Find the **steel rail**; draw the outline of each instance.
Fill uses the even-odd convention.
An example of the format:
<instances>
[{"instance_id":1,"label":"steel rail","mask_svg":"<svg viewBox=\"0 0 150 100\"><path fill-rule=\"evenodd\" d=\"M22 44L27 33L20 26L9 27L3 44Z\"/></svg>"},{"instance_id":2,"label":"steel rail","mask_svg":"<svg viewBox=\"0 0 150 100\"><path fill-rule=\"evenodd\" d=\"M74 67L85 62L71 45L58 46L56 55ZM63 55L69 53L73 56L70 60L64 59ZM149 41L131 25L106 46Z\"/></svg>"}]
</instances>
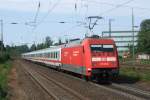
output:
<instances>
[{"instance_id":1,"label":"steel rail","mask_svg":"<svg viewBox=\"0 0 150 100\"><path fill-rule=\"evenodd\" d=\"M90 84L100 88L102 88L108 91L121 95L126 97L130 99L137 100L147 100L144 98L138 97L129 93L124 92L117 89L116 89L109 87L108 87L101 85L91 82L89 82Z\"/></svg>"},{"instance_id":2,"label":"steel rail","mask_svg":"<svg viewBox=\"0 0 150 100\"><path fill-rule=\"evenodd\" d=\"M89 99L83 96L70 88L56 81L45 74L40 72L36 72L38 73L44 77L48 80L52 82L58 86L69 92L79 99L82 100L89 100Z\"/></svg>"},{"instance_id":3,"label":"steel rail","mask_svg":"<svg viewBox=\"0 0 150 100\"><path fill-rule=\"evenodd\" d=\"M133 94L138 95L145 98L150 99L150 92L141 90L136 88L131 87L118 84L114 83L112 83L112 86L118 88L123 89L123 90L131 92Z\"/></svg>"},{"instance_id":4,"label":"steel rail","mask_svg":"<svg viewBox=\"0 0 150 100\"><path fill-rule=\"evenodd\" d=\"M35 84L38 84L47 94L55 100L61 100L55 95L53 95L55 94L51 92L42 84L41 83L33 74L32 72L28 71L28 69L23 66L23 68L34 81L36 81Z\"/></svg>"},{"instance_id":5,"label":"steel rail","mask_svg":"<svg viewBox=\"0 0 150 100\"><path fill-rule=\"evenodd\" d=\"M127 89L129 88L126 88L127 91L126 92L116 88L114 88L114 85L106 86L101 85L91 81L88 82L88 83L99 88L101 88L107 91L108 91L121 95L130 99L137 100L148 100L146 99L145 98L140 96L141 95L136 95L130 92L129 93ZM85 80L75 77L73 77L69 75L66 76L72 78L82 81L83 81ZM47 76L46 76L48 79L52 81L52 79L51 79ZM87 98L81 97L83 100L84 100ZM146 93L144 92L144 94L148 94ZM143 91L138 92L140 93ZM75 94L77 95L76 92ZM60 84L59 82L58 84Z\"/></svg>"}]
</instances>

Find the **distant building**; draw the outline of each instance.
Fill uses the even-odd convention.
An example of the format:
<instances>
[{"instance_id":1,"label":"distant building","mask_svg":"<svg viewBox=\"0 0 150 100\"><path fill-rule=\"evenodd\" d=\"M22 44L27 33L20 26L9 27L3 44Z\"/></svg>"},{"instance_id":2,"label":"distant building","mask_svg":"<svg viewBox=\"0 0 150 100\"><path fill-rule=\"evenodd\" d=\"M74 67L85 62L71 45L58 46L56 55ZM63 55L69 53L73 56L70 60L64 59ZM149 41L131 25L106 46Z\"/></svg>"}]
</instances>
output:
<instances>
[{"instance_id":1,"label":"distant building","mask_svg":"<svg viewBox=\"0 0 150 100\"><path fill-rule=\"evenodd\" d=\"M143 60L150 60L150 55L148 54L146 54L142 53L144 54L140 53L142 54L138 54L136 59Z\"/></svg>"},{"instance_id":2,"label":"distant building","mask_svg":"<svg viewBox=\"0 0 150 100\"><path fill-rule=\"evenodd\" d=\"M132 31L111 31L111 36L109 31L103 31L102 33L102 37L106 38L110 38L113 39L116 43L116 45L118 49L120 55L123 55L124 50L125 51L129 51L129 46L133 45L133 35ZM138 34L139 31L134 31L134 46L136 47L137 46ZM112 37L109 37L110 36Z\"/></svg>"}]
</instances>

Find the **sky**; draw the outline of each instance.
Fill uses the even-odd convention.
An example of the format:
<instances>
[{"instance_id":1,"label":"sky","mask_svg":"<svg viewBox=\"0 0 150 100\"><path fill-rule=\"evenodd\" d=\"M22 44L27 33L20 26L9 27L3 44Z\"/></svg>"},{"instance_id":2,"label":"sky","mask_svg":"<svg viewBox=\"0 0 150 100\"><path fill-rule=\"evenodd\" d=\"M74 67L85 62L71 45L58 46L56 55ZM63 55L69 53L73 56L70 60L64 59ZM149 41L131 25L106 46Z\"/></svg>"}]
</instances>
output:
<instances>
[{"instance_id":1,"label":"sky","mask_svg":"<svg viewBox=\"0 0 150 100\"><path fill-rule=\"evenodd\" d=\"M39 43L43 42L46 36L50 36L54 41L57 41L60 37L63 41L67 38L83 38L88 30L89 29L85 28L85 23L88 23L87 17L92 16L100 16L104 19L100 19L95 27L94 26L93 33L96 34L101 35L102 31L108 31L108 21L109 19L113 19L112 24L112 30L131 30L132 28L132 8L133 8L135 19L135 26L140 26L140 23L144 20L149 18L150 13L150 9L149 4L150 4L150 0L0 0L0 19L2 19L4 23L3 27L4 31L4 41L5 45L17 45L26 44ZM39 11L37 10L38 8L39 6ZM66 22L64 23L59 23L61 22ZM11 24L13 23L18 23L16 24ZM138 31L140 27L137 28ZM39 4L40 1L40 6ZM32 27L35 26L37 27Z\"/></svg>"}]
</instances>

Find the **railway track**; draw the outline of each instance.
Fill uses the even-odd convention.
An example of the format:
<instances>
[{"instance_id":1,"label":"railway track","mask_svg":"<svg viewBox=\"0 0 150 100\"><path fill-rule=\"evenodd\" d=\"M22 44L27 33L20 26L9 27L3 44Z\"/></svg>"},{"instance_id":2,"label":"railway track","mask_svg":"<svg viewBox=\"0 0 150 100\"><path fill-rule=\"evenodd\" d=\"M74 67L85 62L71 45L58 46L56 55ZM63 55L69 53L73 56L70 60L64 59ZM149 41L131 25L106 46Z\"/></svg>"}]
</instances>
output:
<instances>
[{"instance_id":1,"label":"railway track","mask_svg":"<svg viewBox=\"0 0 150 100\"><path fill-rule=\"evenodd\" d=\"M125 92L131 93L131 94L142 97L146 99L150 99L150 92L141 90L139 89L127 86L114 83L113 82L111 86L117 89L119 89Z\"/></svg>"},{"instance_id":2,"label":"railway track","mask_svg":"<svg viewBox=\"0 0 150 100\"><path fill-rule=\"evenodd\" d=\"M149 93L146 92L138 89L131 88L116 84L112 83L112 85L100 85L96 83L90 82L86 82L83 80L76 77L59 72L52 69L47 68L43 67L33 67L33 69L30 68L31 71L35 70L37 75L38 74L46 80L50 81L64 90L67 91L74 96L77 97L78 100L80 99L81 100L88 100L90 98L90 100L94 100L96 99L91 99L91 97L87 98L89 97L88 96L84 96L84 93L82 96L79 92L72 90L74 89L69 88L69 83L68 86L67 86L61 82L60 82L54 79L57 78L59 79L65 77L73 81L73 79L75 80L79 80L81 82L88 84L89 88L90 86L94 87L93 86L98 89L98 88L114 93L123 98L125 97L127 99L122 99L124 100L128 99L128 100L132 99L130 100L148 100L150 99L149 97ZM50 71L47 70L52 70L54 71L53 75L49 75L52 74ZM32 77L34 77L36 76L32 74ZM58 98L55 100L59 100ZM39 66L38 64L37 66ZM49 91L48 89L47 91ZM96 93L95 95L97 95ZM120 100L119 98L118 100Z\"/></svg>"},{"instance_id":3,"label":"railway track","mask_svg":"<svg viewBox=\"0 0 150 100\"><path fill-rule=\"evenodd\" d=\"M134 95L126 91L127 92L120 90L122 89L118 89L111 86L105 86L94 83L91 82L90 84L95 85L97 87L105 89L109 91L117 93L119 95L125 96L126 97L132 100L150 100L142 97L140 97L136 95Z\"/></svg>"},{"instance_id":4,"label":"railway track","mask_svg":"<svg viewBox=\"0 0 150 100\"><path fill-rule=\"evenodd\" d=\"M51 81L58 86L63 89L69 92L76 97L81 100L89 100L89 99L81 95L70 88L69 88L62 84L49 77L45 74L40 72L37 72L48 80Z\"/></svg>"},{"instance_id":5,"label":"railway track","mask_svg":"<svg viewBox=\"0 0 150 100\"><path fill-rule=\"evenodd\" d=\"M31 79L32 79L34 83L42 88L44 92L45 92L51 97L52 97L53 100L60 100L56 97L58 96L56 96L51 92L42 84L41 83L39 79L35 78L35 76L24 67L23 68L26 74L27 73L28 74Z\"/></svg>"},{"instance_id":6,"label":"railway track","mask_svg":"<svg viewBox=\"0 0 150 100\"><path fill-rule=\"evenodd\" d=\"M150 93L149 92L134 88L122 85L113 83L112 84L108 86L109 85L106 86L100 85L96 83L93 84L93 82L88 82L91 84L97 86L95 87L99 87L105 89L109 91L115 92L116 93L127 97L132 99L139 100L149 100L150 98ZM42 74L44 75L47 73L43 72ZM82 78L81 80L83 81Z\"/></svg>"},{"instance_id":7,"label":"railway track","mask_svg":"<svg viewBox=\"0 0 150 100\"><path fill-rule=\"evenodd\" d=\"M55 100L88 100L88 98L84 97L78 93L62 84L57 82L57 81L54 80L42 73L34 70L30 68L30 69L24 67L25 70L29 75L33 79L38 83L35 83L41 86L39 87L42 87L45 92ZM62 92L61 92L61 96L60 97L60 93L53 92L48 88L46 87L48 87L45 83L44 85L44 80L46 84L46 80L48 84L49 83L52 83L48 85L51 85L51 87L55 87L55 90L56 91L66 91L64 93L66 94L62 94ZM56 87L57 87L59 88L56 89ZM61 89L63 90L60 90Z\"/></svg>"}]
</instances>

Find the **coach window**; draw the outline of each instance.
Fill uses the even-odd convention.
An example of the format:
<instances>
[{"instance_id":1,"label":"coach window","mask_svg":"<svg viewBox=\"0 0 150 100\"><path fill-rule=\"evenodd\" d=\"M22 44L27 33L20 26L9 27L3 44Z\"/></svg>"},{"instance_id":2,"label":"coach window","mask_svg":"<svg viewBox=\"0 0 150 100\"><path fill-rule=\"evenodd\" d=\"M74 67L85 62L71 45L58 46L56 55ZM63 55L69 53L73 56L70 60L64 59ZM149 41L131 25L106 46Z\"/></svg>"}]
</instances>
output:
<instances>
[{"instance_id":1,"label":"coach window","mask_svg":"<svg viewBox=\"0 0 150 100\"><path fill-rule=\"evenodd\" d=\"M56 53L56 60L57 58L57 51Z\"/></svg>"},{"instance_id":2,"label":"coach window","mask_svg":"<svg viewBox=\"0 0 150 100\"><path fill-rule=\"evenodd\" d=\"M51 58L51 51L49 54L49 58Z\"/></svg>"},{"instance_id":3,"label":"coach window","mask_svg":"<svg viewBox=\"0 0 150 100\"><path fill-rule=\"evenodd\" d=\"M47 53L47 58L49 58L49 53Z\"/></svg>"},{"instance_id":4,"label":"coach window","mask_svg":"<svg viewBox=\"0 0 150 100\"><path fill-rule=\"evenodd\" d=\"M56 51L55 53L55 60L56 58Z\"/></svg>"},{"instance_id":5,"label":"coach window","mask_svg":"<svg viewBox=\"0 0 150 100\"><path fill-rule=\"evenodd\" d=\"M55 58L55 51L54 53L54 60Z\"/></svg>"},{"instance_id":6,"label":"coach window","mask_svg":"<svg viewBox=\"0 0 150 100\"><path fill-rule=\"evenodd\" d=\"M53 58L55 58L55 52L53 52Z\"/></svg>"},{"instance_id":7,"label":"coach window","mask_svg":"<svg viewBox=\"0 0 150 100\"><path fill-rule=\"evenodd\" d=\"M47 53L45 53L45 58L47 58Z\"/></svg>"},{"instance_id":8,"label":"coach window","mask_svg":"<svg viewBox=\"0 0 150 100\"><path fill-rule=\"evenodd\" d=\"M53 52L51 52L51 58L53 58Z\"/></svg>"},{"instance_id":9,"label":"coach window","mask_svg":"<svg viewBox=\"0 0 150 100\"><path fill-rule=\"evenodd\" d=\"M55 53L55 60L56 58L56 51Z\"/></svg>"},{"instance_id":10,"label":"coach window","mask_svg":"<svg viewBox=\"0 0 150 100\"><path fill-rule=\"evenodd\" d=\"M57 57L57 53L55 51L55 60Z\"/></svg>"},{"instance_id":11,"label":"coach window","mask_svg":"<svg viewBox=\"0 0 150 100\"><path fill-rule=\"evenodd\" d=\"M52 58L52 53L50 51L50 58Z\"/></svg>"},{"instance_id":12,"label":"coach window","mask_svg":"<svg viewBox=\"0 0 150 100\"><path fill-rule=\"evenodd\" d=\"M52 59L54 57L54 53L52 51Z\"/></svg>"},{"instance_id":13,"label":"coach window","mask_svg":"<svg viewBox=\"0 0 150 100\"><path fill-rule=\"evenodd\" d=\"M54 60L56 57L56 53L54 51Z\"/></svg>"},{"instance_id":14,"label":"coach window","mask_svg":"<svg viewBox=\"0 0 150 100\"><path fill-rule=\"evenodd\" d=\"M52 58L54 58L54 53L52 51Z\"/></svg>"},{"instance_id":15,"label":"coach window","mask_svg":"<svg viewBox=\"0 0 150 100\"><path fill-rule=\"evenodd\" d=\"M56 60L58 56L57 52L56 51Z\"/></svg>"},{"instance_id":16,"label":"coach window","mask_svg":"<svg viewBox=\"0 0 150 100\"><path fill-rule=\"evenodd\" d=\"M49 53L47 53L47 58L49 58Z\"/></svg>"},{"instance_id":17,"label":"coach window","mask_svg":"<svg viewBox=\"0 0 150 100\"><path fill-rule=\"evenodd\" d=\"M45 53L45 57L48 58L48 53Z\"/></svg>"},{"instance_id":18,"label":"coach window","mask_svg":"<svg viewBox=\"0 0 150 100\"><path fill-rule=\"evenodd\" d=\"M49 58L49 53L47 53L47 58Z\"/></svg>"},{"instance_id":19,"label":"coach window","mask_svg":"<svg viewBox=\"0 0 150 100\"><path fill-rule=\"evenodd\" d=\"M50 58L52 58L52 53L50 51Z\"/></svg>"},{"instance_id":20,"label":"coach window","mask_svg":"<svg viewBox=\"0 0 150 100\"><path fill-rule=\"evenodd\" d=\"M43 53L43 57L45 57L45 53Z\"/></svg>"},{"instance_id":21,"label":"coach window","mask_svg":"<svg viewBox=\"0 0 150 100\"><path fill-rule=\"evenodd\" d=\"M43 53L43 57L45 58L46 57L46 53Z\"/></svg>"}]
</instances>

